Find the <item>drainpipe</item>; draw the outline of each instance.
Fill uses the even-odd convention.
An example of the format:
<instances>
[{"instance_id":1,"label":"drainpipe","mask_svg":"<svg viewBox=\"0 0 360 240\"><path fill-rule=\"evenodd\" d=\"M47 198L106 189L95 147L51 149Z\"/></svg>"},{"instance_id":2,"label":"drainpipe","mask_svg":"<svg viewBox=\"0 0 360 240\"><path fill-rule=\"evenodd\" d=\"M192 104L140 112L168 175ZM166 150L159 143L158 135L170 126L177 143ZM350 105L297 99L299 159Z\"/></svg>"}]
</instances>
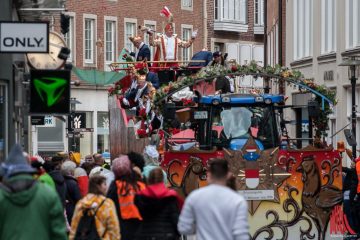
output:
<instances>
[{"instance_id":1,"label":"drainpipe","mask_svg":"<svg viewBox=\"0 0 360 240\"><path fill-rule=\"evenodd\" d=\"M207 0L204 0L203 3L203 47L201 48L208 48L208 44L207 43L208 37L207 22L208 18L207 13Z\"/></svg>"},{"instance_id":2,"label":"drainpipe","mask_svg":"<svg viewBox=\"0 0 360 240\"><path fill-rule=\"evenodd\" d=\"M267 0L264 0L264 35L264 68L266 67L268 63L267 62L267 10L268 12L267 5ZM270 92L269 79L270 78L265 77L264 80L264 91L265 93L269 93Z\"/></svg>"},{"instance_id":3,"label":"drainpipe","mask_svg":"<svg viewBox=\"0 0 360 240\"><path fill-rule=\"evenodd\" d=\"M282 0L278 0L278 64L282 66L283 65L282 50L282 42L283 44L282 37L282 9ZM279 82L279 94L285 95L285 90L284 81L282 80L280 81Z\"/></svg>"}]
</instances>

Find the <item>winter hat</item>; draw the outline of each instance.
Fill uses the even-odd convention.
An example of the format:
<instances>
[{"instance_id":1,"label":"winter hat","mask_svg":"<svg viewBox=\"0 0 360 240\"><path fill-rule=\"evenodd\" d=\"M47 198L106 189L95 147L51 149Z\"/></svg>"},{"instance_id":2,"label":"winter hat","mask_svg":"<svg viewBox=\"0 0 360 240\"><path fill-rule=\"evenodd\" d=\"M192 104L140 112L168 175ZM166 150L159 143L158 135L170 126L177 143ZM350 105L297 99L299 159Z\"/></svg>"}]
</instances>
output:
<instances>
[{"instance_id":1,"label":"winter hat","mask_svg":"<svg viewBox=\"0 0 360 240\"><path fill-rule=\"evenodd\" d=\"M121 155L121 156L113 160L112 165L112 171L114 172L115 178L118 178L122 176L129 175L131 174L131 164L129 159L127 155Z\"/></svg>"},{"instance_id":2,"label":"winter hat","mask_svg":"<svg viewBox=\"0 0 360 240\"><path fill-rule=\"evenodd\" d=\"M217 51L213 53L213 57L218 57L222 55L222 53L218 51Z\"/></svg>"},{"instance_id":3,"label":"winter hat","mask_svg":"<svg viewBox=\"0 0 360 240\"><path fill-rule=\"evenodd\" d=\"M19 144L15 144L11 150L8 157L5 162L4 161L1 165L1 170L0 174L5 178L9 178L18 174L23 173L27 173L32 174L37 172L37 170L31 167L24 156L23 153L21 146Z\"/></svg>"}]
</instances>

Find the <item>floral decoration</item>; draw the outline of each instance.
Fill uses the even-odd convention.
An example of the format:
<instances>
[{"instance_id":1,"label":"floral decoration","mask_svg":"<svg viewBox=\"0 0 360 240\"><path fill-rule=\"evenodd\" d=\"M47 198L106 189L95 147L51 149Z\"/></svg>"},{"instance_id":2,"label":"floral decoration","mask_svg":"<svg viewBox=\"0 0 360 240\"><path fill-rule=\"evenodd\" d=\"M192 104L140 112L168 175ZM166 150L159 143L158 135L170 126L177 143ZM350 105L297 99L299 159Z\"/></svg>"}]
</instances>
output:
<instances>
[{"instance_id":1,"label":"floral decoration","mask_svg":"<svg viewBox=\"0 0 360 240\"><path fill-rule=\"evenodd\" d=\"M124 60L126 62L133 62L133 58L128 54L126 53L122 55L122 60Z\"/></svg>"},{"instance_id":2,"label":"floral decoration","mask_svg":"<svg viewBox=\"0 0 360 240\"><path fill-rule=\"evenodd\" d=\"M312 119L315 130L315 138L321 139L321 137L323 137L327 136L326 130L330 129L328 128L329 116L333 111L330 105L326 102L325 101L324 110L320 112L319 117ZM336 95L336 91L328 88L327 87L323 85L319 85L314 82L314 79L304 79L302 82L303 84L320 93L325 96L336 105L337 103ZM322 99L318 96L316 96L315 100L319 103L320 107L322 103ZM301 87L299 91L304 91Z\"/></svg>"}]
</instances>

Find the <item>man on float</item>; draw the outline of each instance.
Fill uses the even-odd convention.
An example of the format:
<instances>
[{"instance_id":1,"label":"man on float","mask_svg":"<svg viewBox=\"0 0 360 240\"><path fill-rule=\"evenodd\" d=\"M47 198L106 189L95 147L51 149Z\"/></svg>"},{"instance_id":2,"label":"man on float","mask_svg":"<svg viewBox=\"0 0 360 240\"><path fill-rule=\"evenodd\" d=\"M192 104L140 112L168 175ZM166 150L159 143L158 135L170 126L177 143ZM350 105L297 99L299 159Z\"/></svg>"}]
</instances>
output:
<instances>
[{"instance_id":1,"label":"man on float","mask_svg":"<svg viewBox=\"0 0 360 240\"><path fill-rule=\"evenodd\" d=\"M152 31L146 31L150 36L150 40L149 42L151 46L156 47L154 58L154 61L165 61L163 62L169 61L169 63L153 64L153 67L176 67L180 64L177 63L178 57L178 48L189 48L194 41L197 35L197 31L193 31L191 37L188 41L184 41L177 37L177 34L174 34L172 20L172 14L167 7L164 7L162 11L161 10L161 15L167 17L169 22L165 25L165 33L158 35L155 39Z\"/></svg>"}]
</instances>

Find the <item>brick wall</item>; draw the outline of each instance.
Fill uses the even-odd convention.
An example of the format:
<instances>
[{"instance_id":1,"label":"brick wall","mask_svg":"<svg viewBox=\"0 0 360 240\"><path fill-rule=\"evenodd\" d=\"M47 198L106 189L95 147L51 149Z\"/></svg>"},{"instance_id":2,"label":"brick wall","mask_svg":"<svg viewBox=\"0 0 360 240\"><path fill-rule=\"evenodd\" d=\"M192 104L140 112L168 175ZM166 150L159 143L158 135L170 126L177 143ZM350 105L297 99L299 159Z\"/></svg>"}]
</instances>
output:
<instances>
[{"instance_id":1,"label":"brick wall","mask_svg":"<svg viewBox=\"0 0 360 240\"><path fill-rule=\"evenodd\" d=\"M225 31L214 31L214 0L208 0L207 3L207 12L208 16L207 25L208 35L207 46L209 49L211 42L211 38L215 38L228 39L234 41L249 41L253 42L262 43L264 38L262 37L264 36L259 34L257 35L254 34L254 0L247 0L248 8L247 20L248 24L248 31L245 33L241 33Z\"/></svg>"},{"instance_id":2,"label":"brick wall","mask_svg":"<svg viewBox=\"0 0 360 240\"><path fill-rule=\"evenodd\" d=\"M66 9L70 12L75 12L76 32L76 66L83 67L83 30L84 26L83 19L83 14L93 14L97 16L97 33L96 40L100 39L104 42L104 16L110 16L117 17L118 30L117 34L118 42L117 48L119 52L124 46L124 18L130 18L137 19L137 25L144 25L144 20L156 21L156 30L160 32L162 31L162 23L165 22L165 18L160 16L160 12L163 7L166 4L174 16L175 31L181 38L181 24L192 25L194 30L198 28L198 37L193 45L193 52L195 53L203 48L203 8L202 1L198 0L193 0L193 10L191 11L181 9L181 0L171 1L167 1L155 0L151 1L145 0L134 0L130 1L116 0L67 0L66 5ZM97 69L103 69L104 54L97 53ZM57 22L57 30L59 27L59 23ZM140 31L137 33L143 35ZM98 46L97 51L100 51Z\"/></svg>"},{"instance_id":3,"label":"brick wall","mask_svg":"<svg viewBox=\"0 0 360 240\"><path fill-rule=\"evenodd\" d=\"M267 33L269 33L272 31L279 19L278 8L279 0L268 0L267 3ZM282 0L282 62L284 66L286 62L285 58L286 54L285 55L286 47L286 0Z\"/></svg>"}]
</instances>

